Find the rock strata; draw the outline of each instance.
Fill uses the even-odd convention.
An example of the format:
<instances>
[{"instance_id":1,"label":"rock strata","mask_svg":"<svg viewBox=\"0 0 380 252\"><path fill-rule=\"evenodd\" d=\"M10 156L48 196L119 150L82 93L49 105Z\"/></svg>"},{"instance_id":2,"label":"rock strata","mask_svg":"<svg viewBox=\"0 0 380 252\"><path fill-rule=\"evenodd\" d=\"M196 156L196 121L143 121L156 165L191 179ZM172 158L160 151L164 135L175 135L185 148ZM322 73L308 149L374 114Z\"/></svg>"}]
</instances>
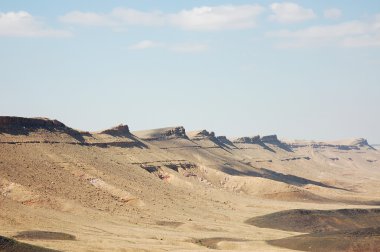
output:
<instances>
[{"instance_id":1,"label":"rock strata","mask_svg":"<svg viewBox=\"0 0 380 252\"><path fill-rule=\"evenodd\" d=\"M69 127L57 120L51 120L47 118L28 118L18 117L4 116L0 116L0 133L4 133L14 135L28 135L33 132L45 131L49 132L53 132L64 133L72 137L81 142L84 142L84 137L83 139L82 133Z\"/></svg>"},{"instance_id":2,"label":"rock strata","mask_svg":"<svg viewBox=\"0 0 380 252\"><path fill-rule=\"evenodd\" d=\"M117 126L100 132L102 134L106 134L114 136L130 135L130 133L128 125L125 125L121 124Z\"/></svg>"},{"instance_id":3,"label":"rock strata","mask_svg":"<svg viewBox=\"0 0 380 252\"><path fill-rule=\"evenodd\" d=\"M187 138L186 132L184 127L180 126L181 127L177 127L169 129L163 132L162 136L165 137L170 137Z\"/></svg>"},{"instance_id":4,"label":"rock strata","mask_svg":"<svg viewBox=\"0 0 380 252\"><path fill-rule=\"evenodd\" d=\"M28 118L18 117L4 116L0 116L0 129L38 129L38 128L50 130L57 129L67 129L68 127L62 123L56 120L52 120L45 118Z\"/></svg>"},{"instance_id":5,"label":"rock strata","mask_svg":"<svg viewBox=\"0 0 380 252\"><path fill-rule=\"evenodd\" d=\"M269 135L261 137L261 141L265 143L274 144L276 144L280 142L277 137L277 135Z\"/></svg>"},{"instance_id":6,"label":"rock strata","mask_svg":"<svg viewBox=\"0 0 380 252\"><path fill-rule=\"evenodd\" d=\"M198 131L190 133L188 133L192 135L189 135L191 139L195 140L199 140L209 138L215 139L215 134L214 132L210 132L206 130L202 130Z\"/></svg>"},{"instance_id":7,"label":"rock strata","mask_svg":"<svg viewBox=\"0 0 380 252\"><path fill-rule=\"evenodd\" d=\"M256 144L261 143L261 140L259 135L251 137L242 137L238 138L233 141L235 143L239 143Z\"/></svg>"}]
</instances>

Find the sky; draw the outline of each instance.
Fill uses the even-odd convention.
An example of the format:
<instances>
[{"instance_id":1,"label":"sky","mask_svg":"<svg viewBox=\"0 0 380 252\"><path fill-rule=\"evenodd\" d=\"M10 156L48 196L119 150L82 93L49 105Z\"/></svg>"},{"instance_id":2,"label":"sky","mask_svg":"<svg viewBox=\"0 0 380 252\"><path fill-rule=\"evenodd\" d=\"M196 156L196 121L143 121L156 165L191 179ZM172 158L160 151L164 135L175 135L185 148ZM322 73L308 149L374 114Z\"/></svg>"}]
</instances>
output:
<instances>
[{"instance_id":1,"label":"sky","mask_svg":"<svg viewBox=\"0 0 380 252\"><path fill-rule=\"evenodd\" d=\"M128 124L131 130L137 130L182 125L188 130L206 129L230 137L276 134L282 139L332 140L363 137L371 143L380 143L380 2L371 0L245 1L241 0L227 1L159 1L149 0L129 1L67 0L63 1L35 0L0 0L0 115L35 117L47 117L59 120L73 128L93 131L105 129L121 123Z\"/></svg>"}]
</instances>

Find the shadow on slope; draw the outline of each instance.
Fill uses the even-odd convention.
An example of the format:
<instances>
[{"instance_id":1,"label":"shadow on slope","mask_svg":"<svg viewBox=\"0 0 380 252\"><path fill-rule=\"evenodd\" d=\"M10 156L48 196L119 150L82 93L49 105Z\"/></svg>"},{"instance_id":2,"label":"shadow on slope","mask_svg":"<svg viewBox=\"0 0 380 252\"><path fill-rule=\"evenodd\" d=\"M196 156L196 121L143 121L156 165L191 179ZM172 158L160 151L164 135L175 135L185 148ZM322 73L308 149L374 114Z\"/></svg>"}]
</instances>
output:
<instances>
[{"instance_id":1,"label":"shadow on slope","mask_svg":"<svg viewBox=\"0 0 380 252\"><path fill-rule=\"evenodd\" d=\"M262 141L259 135L251 137L241 137L234 140L233 143L240 144L247 144L258 145L262 147L262 148L274 153L276 153L276 151L271 148ZM245 149L244 147L243 149Z\"/></svg>"},{"instance_id":2,"label":"shadow on slope","mask_svg":"<svg viewBox=\"0 0 380 252\"><path fill-rule=\"evenodd\" d=\"M353 252L376 252L380 251L380 228L366 228L364 229L358 229L347 231L339 231L325 232L295 236L276 240L267 241L268 244L275 246L294 250L309 251L332 251L336 252L339 251L344 252L348 251Z\"/></svg>"},{"instance_id":3,"label":"shadow on slope","mask_svg":"<svg viewBox=\"0 0 380 252\"><path fill-rule=\"evenodd\" d=\"M328 210L311 210L296 209L292 210L282 211L262 216L252 218L246 221L246 223L259 227L277 229L288 231L301 232L321 232L328 231L349 230L363 228L380 227L380 209L350 209Z\"/></svg>"},{"instance_id":4,"label":"shadow on slope","mask_svg":"<svg viewBox=\"0 0 380 252\"><path fill-rule=\"evenodd\" d=\"M231 141L225 136L217 136L216 138L219 142L220 143L224 146L225 146L230 149L233 148L237 149L235 148L237 148L232 141Z\"/></svg>"},{"instance_id":5,"label":"shadow on slope","mask_svg":"<svg viewBox=\"0 0 380 252\"><path fill-rule=\"evenodd\" d=\"M277 135L267 135L269 136L265 136L261 137L261 142L265 144L271 144L278 147L279 148L285 151L289 152L293 152L292 148L287 144L281 141L277 138Z\"/></svg>"},{"instance_id":6,"label":"shadow on slope","mask_svg":"<svg viewBox=\"0 0 380 252\"><path fill-rule=\"evenodd\" d=\"M308 251L380 251L380 209L350 209L328 210L310 210L294 209L252 218L247 220L246 223L262 228L267 228L298 232L306 232L311 233L275 240L270 240L266 242L271 245L290 249Z\"/></svg>"},{"instance_id":7,"label":"shadow on slope","mask_svg":"<svg viewBox=\"0 0 380 252\"><path fill-rule=\"evenodd\" d=\"M0 116L0 133L4 133L12 135L23 135L28 136L31 132L35 132L42 129L51 132L65 133L80 142L84 142L85 141L82 135L79 131L75 130L56 120L52 120L45 118L26 118L20 117Z\"/></svg>"},{"instance_id":8,"label":"shadow on slope","mask_svg":"<svg viewBox=\"0 0 380 252\"><path fill-rule=\"evenodd\" d=\"M3 252L58 252L58 250L55 250L29 244L21 242L2 236L0 236L0 251Z\"/></svg>"},{"instance_id":9,"label":"shadow on slope","mask_svg":"<svg viewBox=\"0 0 380 252\"><path fill-rule=\"evenodd\" d=\"M32 230L30 231L23 231L18 233L14 238L25 239L29 239L34 240L38 239L45 240L76 240L75 236L70 234L60 232L42 231L36 230Z\"/></svg>"},{"instance_id":10,"label":"shadow on slope","mask_svg":"<svg viewBox=\"0 0 380 252\"><path fill-rule=\"evenodd\" d=\"M284 174L267 169L263 168L253 168L256 170L244 171L239 171L235 169L228 167L224 167L223 166L222 171L230 175L239 176L248 176L259 177L268 179L289 184L297 186L304 186L308 184L310 184L318 186L327 188L343 190L347 191L346 189L332 186L325 184L321 182L311 180L300 177L294 175Z\"/></svg>"}]
</instances>

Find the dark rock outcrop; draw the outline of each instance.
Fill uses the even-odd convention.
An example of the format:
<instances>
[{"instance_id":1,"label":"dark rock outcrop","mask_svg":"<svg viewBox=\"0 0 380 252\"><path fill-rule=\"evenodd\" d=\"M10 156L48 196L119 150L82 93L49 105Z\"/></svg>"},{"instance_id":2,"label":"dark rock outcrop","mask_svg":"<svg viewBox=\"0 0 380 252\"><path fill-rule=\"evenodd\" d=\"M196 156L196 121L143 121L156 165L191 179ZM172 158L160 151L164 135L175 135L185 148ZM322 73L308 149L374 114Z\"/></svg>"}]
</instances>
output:
<instances>
[{"instance_id":1,"label":"dark rock outcrop","mask_svg":"<svg viewBox=\"0 0 380 252\"><path fill-rule=\"evenodd\" d=\"M216 136L214 132L205 130L201 130L197 131L189 132L189 138L194 141L207 140L208 140L212 142L219 147L226 149L236 148L236 146L229 140L228 140L226 136Z\"/></svg>"},{"instance_id":2,"label":"dark rock outcrop","mask_svg":"<svg viewBox=\"0 0 380 252\"><path fill-rule=\"evenodd\" d=\"M185 128L181 126L173 128L167 130L163 132L163 136L165 137L169 137L186 138L186 139L188 138L186 134Z\"/></svg>"},{"instance_id":3,"label":"dark rock outcrop","mask_svg":"<svg viewBox=\"0 0 380 252\"><path fill-rule=\"evenodd\" d=\"M216 137L219 142L225 145L236 148L236 147L233 143L233 142L229 140L226 136L218 136Z\"/></svg>"},{"instance_id":4,"label":"dark rock outcrop","mask_svg":"<svg viewBox=\"0 0 380 252\"><path fill-rule=\"evenodd\" d=\"M276 144L280 142L277 137L277 135L269 135L261 137L261 141L265 143L274 144Z\"/></svg>"},{"instance_id":5,"label":"dark rock outcrop","mask_svg":"<svg viewBox=\"0 0 380 252\"><path fill-rule=\"evenodd\" d=\"M276 152L275 151L272 147L271 149L270 145L278 146L277 147L289 152L292 152L292 149L286 144L277 139L277 135L269 135L261 137L259 135L252 137L241 137L234 140L233 143L240 144L255 144L259 145L268 150L272 152Z\"/></svg>"},{"instance_id":6,"label":"dark rock outcrop","mask_svg":"<svg viewBox=\"0 0 380 252\"><path fill-rule=\"evenodd\" d=\"M132 132L133 134L134 135L141 139L150 141L153 140L165 140L179 138L185 139L189 139L187 135L186 134L185 128L181 126L176 126L178 127L171 127L154 129L150 130L136 131Z\"/></svg>"},{"instance_id":7,"label":"dark rock outcrop","mask_svg":"<svg viewBox=\"0 0 380 252\"><path fill-rule=\"evenodd\" d=\"M277 137L277 135L269 135L261 137L261 141L265 144L268 144L276 146L279 148L284 150L288 152L293 152L293 151L289 145L285 143L280 141Z\"/></svg>"},{"instance_id":8,"label":"dark rock outcrop","mask_svg":"<svg viewBox=\"0 0 380 252\"><path fill-rule=\"evenodd\" d=\"M360 150L360 148L365 148L373 150L377 150L372 146L370 145L366 139L362 138L357 138L359 139L341 141L335 142L316 142L312 141L308 142L307 141L291 143L288 145L292 148L313 147L311 148L318 149L331 148L335 148L339 150Z\"/></svg>"},{"instance_id":9,"label":"dark rock outcrop","mask_svg":"<svg viewBox=\"0 0 380 252\"><path fill-rule=\"evenodd\" d=\"M358 138L360 139L356 139L355 142L354 140L352 144L355 145L362 146L360 147L367 146L369 145L367 140L363 138Z\"/></svg>"},{"instance_id":10,"label":"dark rock outcrop","mask_svg":"<svg viewBox=\"0 0 380 252\"><path fill-rule=\"evenodd\" d=\"M261 143L261 140L259 135L251 137L242 137L238 138L233 141L235 143L240 143L253 144L257 144Z\"/></svg>"},{"instance_id":11,"label":"dark rock outcrop","mask_svg":"<svg viewBox=\"0 0 380 252\"><path fill-rule=\"evenodd\" d=\"M361 138L359 138L355 140L352 143L352 145L360 147L366 147L373 150L377 150L375 148L368 143L367 139Z\"/></svg>"},{"instance_id":12,"label":"dark rock outcrop","mask_svg":"<svg viewBox=\"0 0 380 252\"><path fill-rule=\"evenodd\" d=\"M84 143L84 138L80 132L69 127L57 120L51 120L47 118L30 118L18 117L4 116L0 116L0 133L5 133L13 135L27 135L31 133L36 131L43 130L51 132L58 132L67 134L79 141Z\"/></svg>"},{"instance_id":13,"label":"dark rock outcrop","mask_svg":"<svg viewBox=\"0 0 380 252\"><path fill-rule=\"evenodd\" d=\"M195 140L200 140L209 138L211 139L212 137L212 139L216 138L214 132L210 132L206 130L202 130L198 131L189 133L190 139Z\"/></svg>"},{"instance_id":14,"label":"dark rock outcrop","mask_svg":"<svg viewBox=\"0 0 380 252\"><path fill-rule=\"evenodd\" d=\"M233 143L238 144L247 144L258 145L267 150L272 152L276 152L273 149L268 146L263 142L262 141L259 135L251 137L241 137L234 140L233 139Z\"/></svg>"},{"instance_id":15,"label":"dark rock outcrop","mask_svg":"<svg viewBox=\"0 0 380 252\"><path fill-rule=\"evenodd\" d=\"M62 123L56 120L52 120L45 118L28 118L18 117L4 116L0 116L0 129L3 130L32 129L39 129L39 128L43 129L52 130L63 129L67 129L68 127Z\"/></svg>"},{"instance_id":16,"label":"dark rock outcrop","mask_svg":"<svg viewBox=\"0 0 380 252\"><path fill-rule=\"evenodd\" d=\"M102 134L106 134L114 136L128 136L132 133L130 133L128 125L125 125L121 124L117 126L100 132Z\"/></svg>"}]
</instances>

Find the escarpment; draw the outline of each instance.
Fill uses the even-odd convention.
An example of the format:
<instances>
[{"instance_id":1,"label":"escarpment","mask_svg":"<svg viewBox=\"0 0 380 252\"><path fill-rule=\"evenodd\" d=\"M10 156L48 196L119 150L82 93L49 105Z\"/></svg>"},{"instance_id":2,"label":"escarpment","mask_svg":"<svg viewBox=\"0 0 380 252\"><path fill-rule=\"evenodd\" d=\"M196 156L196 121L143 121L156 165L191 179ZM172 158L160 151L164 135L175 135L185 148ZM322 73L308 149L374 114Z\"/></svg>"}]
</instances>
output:
<instances>
[{"instance_id":1,"label":"escarpment","mask_svg":"<svg viewBox=\"0 0 380 252\"><path fill-rule=\"evenodd\" d=\"M106 134L114 136L126 136L131 134L129 130L129 129L128 125L125 125L121 124L117 126L106 130L101 131L100 133L102 134Z\"/></svg>"},{"instance_id":2,"label":"escarpment","mask_svg":"<svg viewBox=\"0 0 380 252\"><path fill-rule=\"evenodd\" d=\"M188 139L188 137L186 134L185 128L183 126L179 126L177 127L171 127L155 129L151 130L137 131L133 132L133 134L142 139L147 140L166 140L170 139L179 138Z\"/></svg>"},{"instance_id":3,"label":"escarpment","mask_svg":"<svg viewBox=\"0 0 380 252\"><path fill-rule=\"evenodd\" d=\"M78 131L67 126L61 122L57 120L51 120L47 118L26 118L22 117L0 116L0 133L5 134L14 138L18 138L21 136L27 136L29 139L29 141L59 141L59 139L64 140L66 137L66 141L71 138L74 141L81 142L85 141L80 131ZM45 136L45 138L41 139L41 136Z\"/></svg>"}]
</instances>

